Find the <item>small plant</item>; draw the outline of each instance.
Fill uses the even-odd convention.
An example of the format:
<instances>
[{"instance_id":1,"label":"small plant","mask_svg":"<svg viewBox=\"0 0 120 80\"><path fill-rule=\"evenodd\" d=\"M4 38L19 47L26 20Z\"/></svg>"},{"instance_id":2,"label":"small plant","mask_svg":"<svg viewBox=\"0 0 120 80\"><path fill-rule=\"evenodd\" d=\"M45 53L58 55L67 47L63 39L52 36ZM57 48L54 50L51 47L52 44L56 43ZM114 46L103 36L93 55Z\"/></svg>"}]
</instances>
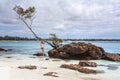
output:
<instances>
[{"instance_id":1,"label":"small plant","mask_svg":"<svg viewBox=\"0 0 120 80\"><path fill-rule=\"evenodd\" d=\"M51 42L53 48L56 49L61 45L62 45L63 40L57 37L56 34L50 34L51 37L49 39Z\"/></svg>"}]
</instances>

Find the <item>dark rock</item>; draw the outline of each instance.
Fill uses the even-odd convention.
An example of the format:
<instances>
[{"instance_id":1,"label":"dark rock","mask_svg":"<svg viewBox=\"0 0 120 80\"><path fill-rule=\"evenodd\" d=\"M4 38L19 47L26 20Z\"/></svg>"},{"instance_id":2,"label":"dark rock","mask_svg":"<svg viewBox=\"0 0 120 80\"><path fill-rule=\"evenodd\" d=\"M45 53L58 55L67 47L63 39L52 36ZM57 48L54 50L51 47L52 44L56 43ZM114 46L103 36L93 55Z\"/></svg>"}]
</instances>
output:
<instances>
[{"instance_id":1,"label":"dark rock","mask_svg":"<svg viewBox=\"0 0 120 80\"><path fill-rule=\"evenodd\" d=\"M17 68L22 69L31 69L29 70L37 69L37 67L33 65L29 65L31 66L20 66Z\"/></svg>"},{"instance_id":2,"label":"dark rock","mask_svg":"<svg viewBox=\"0 0 120 80\"><path fill-rule=\"evenodd\" d=\"M51 58L45 58L45 60L49 60Z\"/></svg>"},{"instance_id":3,"label":"dark rock","mask_svg":"<svg viewBox=\"0 0 120 80\"><path fill-rule=\"evenodd\" d=\"M1 48L0 47L0 51L5 51L6 52L8 50Z\"/></svg>"},{"instance_id":4,"label":"dark rock","mask_svg":"<svg viewBox=\"0 0 120 80\"><path fill-rule=\"evenodd\" d=\"M114 61L120 61L120 54L116 54L106 53L105 52L103 60L104 59Z\"/></svg>"},{"instance_id":5,"label":"dark rock","mask_svg":"<svg viewBox=\"0 0 120 80\"><path fill-rule=\"evenodd\" d=\"M37 53L33 54L33 56L46 56L46 54L40 53Z\"/></svg>"},{"instance_id":6,"label":"dark rock","mask_svg":"<svg viewBox=\"0 0 120 80\"><path fill-rule=\"evenodd\" d=\"M58 47L58 51L63 52L70 53L68 54L73 55L82 54L88 51L88 45L84 43L78 42L80 43L75 43L67 44L59 48Z\"/></svg>"},{"instance_id":7,"label":"dark rock","mask_svg":"<svg viewBox=\"0 0 120 80\"><path fill-rule=\"evenodd\" d=\"M48 55L51 57L59 58L74 59L84 59L88 60L93 59L101 59L104 53L104 49L100 47L98 47L94 45L89 43L79 42L77 43L66 44L62 46L57 49L53 49L49 51L48 50Z\"/></svg>"},{"instance_id":8,"label":"dark rock","mask_svg":"<svg viewBox=\"0 0 120 80\"><path fill-rule=\"evenodd\" d=\"M58 57L59 53L57 49L53 49L48 51L49 57L58 58L60 57Z\"/></svg>"},{"instance_id":9,"label":"dark rock","mask_svg":"<svg viewBox=\"0 0 120 80\"><path fill-rule=\"evenodd\" d=\"M4 52L11 51L14 49L6 49L8 50L1 48L0 47L0 51L6 51Z\"/></svg>"},{"instance_id":10,"label":"dark rock","mask_svg":"<svg viewBox=\"0 0 120 80\"><path fill-rule=\"evenodd\" d=\"M7 58L13 58L10 56L6 56L8 57L4 57Z\"/></svg>"},{"instance_id":11,"label":"dark rock","mask_svg":"<svg viewBox=\"0 0 120 80\"><path fill-rule=\"evenodd\" d=\"M66 68L79 71L80 72L88 74L93 73L99 73L100 72L101 74L101 71L99 71L91 69L85 68L79 65L75 64L63 64L62 63L61 68Z\"/></svg>"},{"instance_id":12,"label":"dark rock","mask_svg":"<svg viewBox=\"0 0 120 80\"><path fill-rule=\"evenodd\" d=\"M99 47L90 43L79 42L77 43L66 44L56 49L53 49L49 51L48 52L49 57L58 58L67 59L71 59L86 60L95 60L104 59L114 61L120 61L120 55L118 54L112 54L106 53L102 47Z\"/></svg>"},{"instance_id":13,"label":"dark rock","mask_svg":"<svg viewBox=\"0 0 120 80\"><path fill-rule=\"evenodd\" d=\"M90 67L96 67L97 65L98 64L94 62L90 62L86 60L80 60L79 65L85 67L89 66Z\"/></svg>"}]
</instances>

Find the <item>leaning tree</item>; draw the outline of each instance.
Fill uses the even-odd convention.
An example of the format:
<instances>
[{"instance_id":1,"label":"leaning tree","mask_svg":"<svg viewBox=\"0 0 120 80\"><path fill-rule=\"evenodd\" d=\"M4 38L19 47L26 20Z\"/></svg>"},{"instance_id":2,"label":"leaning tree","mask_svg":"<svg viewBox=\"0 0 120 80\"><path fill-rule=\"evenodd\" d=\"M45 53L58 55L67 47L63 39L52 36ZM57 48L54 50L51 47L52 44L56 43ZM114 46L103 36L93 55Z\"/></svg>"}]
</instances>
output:
<instances>
[{"instance_id":1,"label":"leaning tree","mask_svg":"<svg viewBox=\"0 0 120 80\"><path fill-rule=\"evenodd\" d=\"M44 42L48 44L55 49L59 47L59 46L62 42L62 39L59 38L55 35L57 34L49 34L52 36L48 39L50 40L41 39L43 38L37 36L37 34L33 31L32 26L34 18L34 16L36 12L36 10L34 6L33 7L29 7L26 9L25 9L20 6L15 6L13 9L16 13L18 16L18 17L26 26L31 32L34 36L40 43L41 45L40 44L41 52L44 56L44 45L43 47Z\"/></svg>"}]
</instances>

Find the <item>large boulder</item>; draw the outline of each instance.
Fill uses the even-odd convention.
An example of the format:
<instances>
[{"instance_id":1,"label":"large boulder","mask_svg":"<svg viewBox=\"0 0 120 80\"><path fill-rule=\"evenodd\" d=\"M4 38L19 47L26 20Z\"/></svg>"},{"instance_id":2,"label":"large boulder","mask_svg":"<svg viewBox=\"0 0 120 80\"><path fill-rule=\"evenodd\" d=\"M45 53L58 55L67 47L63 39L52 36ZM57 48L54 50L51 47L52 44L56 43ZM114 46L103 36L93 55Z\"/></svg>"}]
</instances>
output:
<instances>
[{"instance_id":1,"label":"large boulder","mask_svg":"<svg viewBox=\"0 0 120 80\"><path fill-rule=\"evenodd\" d=\"M100 47L98 47L95 45L89 43L79 42L78 43L74 43L63 45L62 47L58 48L58 51L61 52L65 52L71 56L73 57L77 55L82 55L83 58L90 59L101 59L103 54L104 54L104 49Z\"/></svg>"},{"instance_id":2,"label":"large boulder","mask_svg":"<svg viewBox=\"0 0 120 80\"><path fill-rule=\"evenodd\" d=\"M63 45L62 47L58 48L58 51L63 52L70 53L68 54L73 55L82 54L88 51L88 44L83 43L79 42L80 43L74 43Z\"/></svg>"},{"instance_id":3,"label":"large boulder","mask_svg":"<svg viewBox=\"0 0 120 80\"><path fill-rule=\"evenodd\" d=\"M101 59L103 54L104 54L104 49L100 47L98 47L94 45L89 43L79 42L77 43L66 44L62 46L57 49L53 49L49 51L48 50L48 55L51 57L59 58L63 58L76 59L88 59L86 60L93 59ZM63 57L60 56L61 54L62 56Z\"/></svg>"},{"instance_id":4,"label":"large boulder","mask_svg":"<svg viewBox=\"0 0 120 80\"><path fill-rule=\"evenodd\" d=\"M76 43L66 44L56 49L51 49L53 50L48 51L48 55L51 57L56 58L72 59L85 60L98 60L96 59L100 60L98 59L103 59L115 61L120 61L120 55L118 54L112 54L106 53L102 47L97 46L90 43L80 42Z\"/></svg>"}]
</instances>

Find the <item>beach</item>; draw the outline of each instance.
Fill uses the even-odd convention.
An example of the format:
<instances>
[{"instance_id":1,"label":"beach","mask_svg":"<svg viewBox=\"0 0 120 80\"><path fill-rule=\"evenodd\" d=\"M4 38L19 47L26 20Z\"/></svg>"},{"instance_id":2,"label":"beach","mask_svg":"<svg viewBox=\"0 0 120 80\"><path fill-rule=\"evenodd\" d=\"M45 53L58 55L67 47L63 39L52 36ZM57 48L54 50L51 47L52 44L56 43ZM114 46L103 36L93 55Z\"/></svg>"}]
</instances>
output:
<instances>
[{"instance_id":1,"label":"beach","mask_svg":"<svg viewBox=\"0 0 120 80\"><path fill-rule=\"evenodd\" d=\"M97 70L102 70L105 72L103 73L91 74L87 74L83 73L73 70L62 68L59 67L63 64L78 64L79 62L79 60L64 60L60 59L50 58L47 60L44 59L46 58L43 58L31 56L27 55L29 56L17 55L18 56L13 55L15 56L10 55L6 55L0 58L0 79L3 80L119 80L120 78L119 73L120 75L120 68L119 68L116 70L108 70L107 67L99 66L95 68L91 68ZM28 69L20 69L17 67L22 66L28 66L26 65L30 66L28 65L33 65L37 66L37 69L32 70ZM94 61L97 62L99 65L100 63L105 64L118 64L120 63L107 61L105 62L104 60L104 62L101 60L97 60L99 61ZM53 72L57 73L54 75L58 77L50 76L45 76L43 75L49 72Z\"/></svg>"},{"instance_id":2,"label":"beach","mask_svg":"<svg viewBox=\"0 0 120 80\"><path fill-rule=\"evenodd\" d=\"M110 64L117 66L118 68L114 70L110 70L109 68L105 66L89 67L88 68L96 70L104 71L104 73L91 74L87 74L79 72L74 70L63 68L59 67L63 64L78 64L79 62L79 60L65 60L53 58L49 58L48 60L44 60L46 59L44 58L33 56L33 54L39 52L39 46L38 42L34 41L0 41L0 47L6 49L12 49L12 51L4 52L0 52L0 80L119 80L120 78L119 73L120 75L120 62L116 62L104 60L91 60L91 61L95 62L99 65L112 65ZM94 41L90 43L94 43L94 44L102 47L107 51L112 53L113 52L120 53L119 50L120 42L94 42ZM21 69L17 67L22 66L31 66L29 65L33 65L37 67L37 69L29 70L31 69ZM52 49L51 48L49 45L45 44L45 52L47 55L48 50ZM44 74L48 73L49 72L55 72L54 76L45 76ZM67 43L69 42L64 42Z\"/></svg>"}]
</instances>

